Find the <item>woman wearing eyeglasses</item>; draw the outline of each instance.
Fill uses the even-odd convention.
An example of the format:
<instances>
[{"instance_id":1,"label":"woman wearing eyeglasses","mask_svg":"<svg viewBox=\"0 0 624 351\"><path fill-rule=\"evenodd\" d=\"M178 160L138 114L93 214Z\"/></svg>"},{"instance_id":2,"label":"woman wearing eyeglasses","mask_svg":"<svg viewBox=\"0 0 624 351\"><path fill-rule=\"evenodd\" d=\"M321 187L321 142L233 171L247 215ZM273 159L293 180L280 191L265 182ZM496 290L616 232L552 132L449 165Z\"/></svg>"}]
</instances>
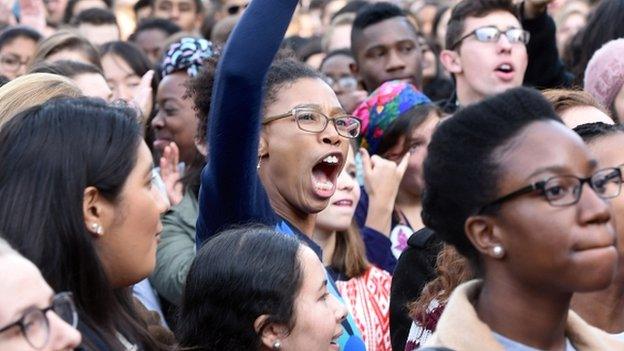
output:
<instances>
[{"instance_id":1,"label":"woman wearing eyeglasses","mask_svg":"<svg viewBox=\"0 0 624 351\"><path fill-rule=\"evenodd\" d=\"M9 120L0 131L0 230L13 247L39 268L43 277L55 291L68 291L73 294L80 319L78 327L84 337L82 347L88 350L168 350L172 341L158 325L149 325L142 306L131 295L131 286L147 277L154 270L157 245L162 227L159 215L166 210L165 201L153 185L152 158L132 109L111 106L98 99L75 98L56 100L28 109Z\"/></svg>"},{"instance_id":2,"label":"woman wearing eyeglasses","mask_svg":"<svg viewBox=\"0 0 624 351\"><path fill-rule=\"evenodd\" d=\"M67 293L54 294L54 292L45 281L36 267L11 248L4 240L0 238L0 299L2 303L0 307L0 347L3 351L50 350L71 350L78 346L81 340L81 335L75 328L77 324L77 315L71 295Z\"/></svg>"},{"instance_id":3,"label":"woman wearing eyeglasses","mask_svg":"<svg viewBox=\"0 0 624 351\"><path fill-rule=\"evenodd\" d=\"M617 244L619 256L618 264L614 280L608 288L597 292L575 294L572 300L572 309L589 323L611 334L624 341L624 196L620 195L612 200L613 215L618 236ZM624 127L620 124L613 125L600 122L578 125L574 130L583 138L602 166L615 166L621 169L624 165L624 155L620 152L624 146Z\"/></svg>"},{"instance_id":4,"label":"woman wearing eyeglasses","mask_svg":"<svg viewBox=\"0 0 624 351\"><path fill-rule=\"evenodd\" d=\"M278 232L296 237L305 242L321 257L321 248L310 239L315 225L315 215L327 206L336 189L337 178L345 163L350 141L359 135L360 120L345 113L331 88L322 79L319 73L292 59L282 59L272 63L298 2L294 0L258 0L251 2L231 36L221 58L215 81L208 133L209 152L207 166L203 172L199 203L200 216L197 222L197 246L223 229L236 225L258 222L274 227ZM364 346L351 317L344 324L345 332L339 341L343 350L363 350ZM309 344L325 350L329 347L329 340L321 340ZM338 295L331 281L329 290Z\"/></svg>"},{"instance_id":5,"label":"woman wearing eyeglasses","mask_svg":"<svg viewBox=\"0 0 624 351\"><path fill-rule=\"evenodd\" d=\"M7 28L0 33L0 74L11 80L25 73L32 58L36 50L37 44L41 38L41 34L29 27L23 26L16 26Z\"/></svg>"},{"instance_id":6,"label":"woman wearing eyeglasses","mask_svg":"<svg viewBox=\"0 0 624 351\"><path fill-rule=\"evenodd\" d=\"M516 88L465 108L440 125L432 138L425 163L425 194L423 200L423 217L425 224L469 260L478 279L461 284L452 294L427 346L442 346L457 350L622 350L624 345L603 332L589 325L569 309L573 293L604 289L611 284L617 263L616 237L608 199L620 195L622 175L618 168L602 168L580 138L565 126L539 92L524 88Z\"/></svg>"}]
</instances>

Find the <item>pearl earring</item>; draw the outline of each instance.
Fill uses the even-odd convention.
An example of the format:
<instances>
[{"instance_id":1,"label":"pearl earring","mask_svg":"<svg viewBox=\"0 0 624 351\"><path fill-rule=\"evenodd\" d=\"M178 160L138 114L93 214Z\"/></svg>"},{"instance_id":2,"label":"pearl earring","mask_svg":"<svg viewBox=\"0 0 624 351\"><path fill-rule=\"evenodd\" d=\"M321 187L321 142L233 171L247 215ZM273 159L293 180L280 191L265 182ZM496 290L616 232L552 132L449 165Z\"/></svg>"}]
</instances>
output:
<instances>
[{"instance_id":1,"label":"pearl earring","mask_svg":"<svg viewBox=\"0 0 624 351\"><path fill-rule=\"evenodd\" d=\"M503 257L505 255L505 251L503 247L500 245L495 245L492 249L492 253L494 257L499 259Z\"/></svg>"},{"instance_id":2,"label":"pearl earring","mask_svg":"<svg viewBox=\"0 0 624 351\"><path fill-rule=\"evenodd\" d=\"M281 348L281 343L278 339L273 345L273 350L280 350Z\"/></svg>"},{"instance_id":3,"label":"pearl earring","mask_svg":"<svg viewBox=\"0 0 624 351\"><path fill-rule=\"evenodd\" d=\"M96 234L101 235L103 234L103 228L97 223L93 223L91 226L92 229Z\"/></svg>"}]
</instances>

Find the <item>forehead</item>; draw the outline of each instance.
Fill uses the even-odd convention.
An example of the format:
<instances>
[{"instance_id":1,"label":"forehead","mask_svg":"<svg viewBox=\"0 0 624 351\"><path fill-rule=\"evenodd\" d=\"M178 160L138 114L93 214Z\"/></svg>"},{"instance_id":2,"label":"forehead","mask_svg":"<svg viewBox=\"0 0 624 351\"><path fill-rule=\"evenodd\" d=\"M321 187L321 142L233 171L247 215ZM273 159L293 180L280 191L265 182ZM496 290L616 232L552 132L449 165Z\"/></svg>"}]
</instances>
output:
<instances>
[{"instance_id":1,"label":"forehead","mask_svg":"<svg viewBox=\"0 0 624 351\"><path fill-rule=\"evenodd\" d=\"M381 45L385 45L390 46L397 42L408 40L417 41L417 36L415 30L405 17L394 17L369 26L364 29L360 41L364 43L365 48L368 48Z\"/></svg>"},{"instance_id":2,"label":"forehead","mask_svg":"<svg viewBox=\"0 0 624 351\"><path fill-rule=\"evenodd\" d=\"M624 153L621 152L624 148L624 133L620 132L616 132L618 133L597 139L588 145L590 149L596 156L601 167L615 167L624 164Z\"/></svg>"},{"instance_id":3,"label":"forehead","mask_svg":"<svg viewBox=\"0 0 624 351\"><path fill-rule=\"evenodd\" d=\"M506 11L502 11L498 10L490 13L482 17L469 17L465 19L463 34L467 34L480 27L488 26L492 26L496 27L501 30L504 30L510 28L521 28L521 25L517 18L512 14Z\"/></svg>"},{"instance_id":4,"label":"forehead","mask_svg":"<svg viewBox=\"0 0 624 351\"><path fill-rule=\"evenodd\" d=\"M334 92L325 82L320 79L314 78L301 78L289 84L282 86L276 94L275 102L271 104L267 107L267 111L268 115L272 115L281 114L289 111L295 107L303 105L316 105L320 107L323 112L329 114L333 110L342 108Z\"/></svg>"},{"instance_id":5,"label":"forehead","mask_svg":"<svg viewBox=\"0 0 624 351\"><path fill-rule=\"evenodd\" d=\"M32 263L17 255L10 254L0 257L0 292L0 299L2 303L0 307L0 322L4 324L11 321L9 320L16 312L30 305L36 305L39 307L45 307L53 293L51 289L47 284L36 267Z\"/></svg>"},{"instance_id":6,"label":"forehead","mask_svg":"<svg viewBox=\"0 0 624 351\"><path fill-rule=\"evenodd\" d=\"M353 58L345 55L335 55L326 60L321 69L321 73L326 73L330 72L333 73L338 72L342 73L343 72L350 73L349 65L355 62Z\"/></svg>"},{"instance_id":7,"label":"forehead","mask_svg":"<svg viewBox=\"0 0 624 351\"><path fill-rule=\"evenodd\" d=\"M502 171L502 180L509 180L513 188L526 183L535 171L543 168L556 166L565 168L566 172L578 176L585 176L594 169L589 168L590 160L595 158L578 135L564 125L553 121L538 121L530 124L499 150L498 155L494 156ZM530 179L534 181L539 179Z\"/></svg>"},{"instance_id":8,"label":"forehead","mask_svg":"<svg viewBox=\"0 0 624 351\"><path fill-rule=\"evenodd\" d=\"M0 50L0 51L4 52L9 50L13 52L28 51L34 51L36 46L36 42L31 39L27 37L22 36L18 36L5 43Z\"/></svg>"},{"instance_id":9,"label":"forehead","mask_svg":"<svg viewBox=\"0 0 624 351\"><path fill-rule=\"evenodd\" d=\"M186 89L184 84L186 83L188 77L184 71L180 71L168 75L163 78L160 83L158 89L157 96L165 96L174 95L180 98L182 97Z\"/></svg>"}]
</instances>

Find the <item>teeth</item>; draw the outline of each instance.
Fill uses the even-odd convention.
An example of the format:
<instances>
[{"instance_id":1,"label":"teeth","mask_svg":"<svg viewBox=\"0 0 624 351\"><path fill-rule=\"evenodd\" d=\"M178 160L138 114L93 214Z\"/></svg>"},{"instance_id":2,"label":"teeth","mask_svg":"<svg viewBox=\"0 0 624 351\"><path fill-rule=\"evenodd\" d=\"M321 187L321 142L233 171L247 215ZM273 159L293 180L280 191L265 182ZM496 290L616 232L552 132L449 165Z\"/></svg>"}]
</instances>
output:
<instances>
[{"instance_id":1,"label":"teeth","mask_svg":"<svg viewBox=\"0 0 624 351\"><path fill-rule=\"evenodd\" d=\"M323 162L331 164L337 164L338 162L338 157L336 156L327 156L324 160L323 158Z\"/></svg>"},{"instance_id":2,"label":"teeth","mask_svg":"<svg viewBox=\"0 0 624 351\"><path fill-rule=\"evenodd\" d=\"M499 69L507 71L511 70L511 66L508 64L504 64L500 66L499 65Z\"/></svg>"},{"instance_id":3,"label":"teeth","mask_svg":"<svg viewBox=\"0 0 624 351\"><path fill-rule=\"evenodd\" d=\"M333 187L333 183L330 181L316 181L315 183L315 187L320 190L331 190Z\"/></svg>"}]
</instances>

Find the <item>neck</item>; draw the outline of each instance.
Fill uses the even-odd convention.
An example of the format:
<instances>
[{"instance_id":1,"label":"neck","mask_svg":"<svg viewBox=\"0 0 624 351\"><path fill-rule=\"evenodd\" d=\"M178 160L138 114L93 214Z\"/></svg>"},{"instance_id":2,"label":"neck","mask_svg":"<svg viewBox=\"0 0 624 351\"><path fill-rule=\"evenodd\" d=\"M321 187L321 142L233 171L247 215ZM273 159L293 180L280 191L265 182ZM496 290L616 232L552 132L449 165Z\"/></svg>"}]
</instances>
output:
<instances>
[{"instance_id":1,"label":"neck","mask_svg":"<svg viewBox=\"0 0 624 351\"><path fill-rule=\"evenodd\" d=\"M399 191L395 203L395 209L401 212L407 219L412 227L413 230L417 231L423 227L421 215L422 209L422 205L420 196L414 195L408 192L403 191Z\"/></svg>"},{"instance_id":2,"label":"neck","mask_svg":"<svg viewBox=\"0 0 624 351\"><path fill-rule=\"evenodd\" d=\"M460 106L467 106L479 102L486 97L478 94L470 88L466 82L461 77L456 79L457 82L456 87L457 99Z\"/></svg>"},{"instance_id":3,"label":"neck","mask_svg":"<svg viewBox=\"0 0 624 351\"><path fill-rule=\"evenodd\" d=\"M619 280L610 285L607 289L595 292L587 293L578 293L574 295L571 305L573 310L587 322L592 325L602 330L612 334L618 334L624 332L624 281Z\"/></svg>"},{"instance_id":4,"label":"neck","mask_svg":"<svg viewBox=\"0 0 624 351\"><path fill-rule=\"evenodd\" d=\"M498 269L495 274L487 274L481 291L476 303L477 312L481 320L489 326L495 332L522 344L544 350L561 350L565 348L565 329L570 300L572 295L568 293L557 293L545 290L539 286L531 287L516 281Z\"/></svg>"},{"instance_id":5,"label":"neck","mask_svg":"<svg viewBox=\"0 0 624 351\"><path fill-rule=\"evenodd\" d=\"M336 232L331 230L326 230L317 226L314 230L314 233L312 237L313 241L317 243L322 249L323 255L323 263L326 267L331 264L331 259L334 253L335 245Z\"/></svg>"}]
</instances>

